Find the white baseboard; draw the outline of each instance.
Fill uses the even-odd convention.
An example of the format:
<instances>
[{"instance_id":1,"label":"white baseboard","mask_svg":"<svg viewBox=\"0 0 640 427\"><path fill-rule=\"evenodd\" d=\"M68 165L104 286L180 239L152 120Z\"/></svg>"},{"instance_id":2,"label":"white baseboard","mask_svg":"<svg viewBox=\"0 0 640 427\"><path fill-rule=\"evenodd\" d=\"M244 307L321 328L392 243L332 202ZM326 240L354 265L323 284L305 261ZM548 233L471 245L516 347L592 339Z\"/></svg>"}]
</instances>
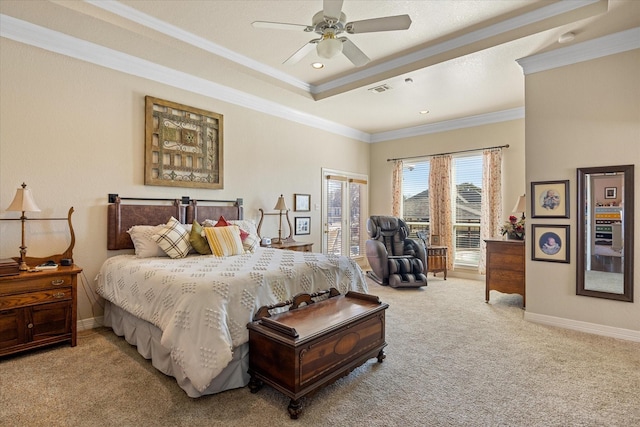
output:
<instances>
[{"instance_id":1,"label":"white baseboard","mask_svg":"<svg viewBox=\"0 0 640 427\"><path fill-rule=\"evenodd\" d=\"M81 331L86 330L97 328L103 326L103 318L104 317L101 316L92 318L86 319L84 319L77 321L77 331Z\"/></svg>"},{"instance_id":2,"label":"white baseboard","mask_svg":"<svg viewBox=\"0 0 640 427\"><path fill-rule=\"evenodd\" d=\"M640 342L640 331L614 327L586 322L533 313L525 311L524 315L524 319L532 322L546 325L559 327L588 333L631 341Z\"/></svg>"}]
</instances>

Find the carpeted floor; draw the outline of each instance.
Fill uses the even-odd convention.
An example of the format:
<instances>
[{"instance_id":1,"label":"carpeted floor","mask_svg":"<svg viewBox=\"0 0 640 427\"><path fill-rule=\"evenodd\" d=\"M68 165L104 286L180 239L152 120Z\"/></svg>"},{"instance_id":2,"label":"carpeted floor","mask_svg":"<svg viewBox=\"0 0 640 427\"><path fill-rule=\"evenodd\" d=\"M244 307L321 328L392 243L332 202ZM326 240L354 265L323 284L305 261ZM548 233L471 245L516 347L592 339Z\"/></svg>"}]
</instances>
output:
<instances>
[{"instance_id":1,"label":"carpeted floor","mask_svg":"<svg viewBox=\"0 0 640 427\"><path fill-rule=\"evenodd\" d=\"M490 304L484 303L484 282L450 278L430 278L428 287L417 290L397 290L370 283L370 292L390 304L387 314L387 357L381 365L373 359L344 378L303 401L304 409L299 420L290 420L286 409L289 399L266 386L256 395L243 388L197 399L188 398L172 379L161 374L130 345L107 329L81 332L78 347L58 346L0 360L0 426L302 426L613 426L640 425L640 344L524 322L521 297L492 291Z\"/></svg>"}]
</instances>

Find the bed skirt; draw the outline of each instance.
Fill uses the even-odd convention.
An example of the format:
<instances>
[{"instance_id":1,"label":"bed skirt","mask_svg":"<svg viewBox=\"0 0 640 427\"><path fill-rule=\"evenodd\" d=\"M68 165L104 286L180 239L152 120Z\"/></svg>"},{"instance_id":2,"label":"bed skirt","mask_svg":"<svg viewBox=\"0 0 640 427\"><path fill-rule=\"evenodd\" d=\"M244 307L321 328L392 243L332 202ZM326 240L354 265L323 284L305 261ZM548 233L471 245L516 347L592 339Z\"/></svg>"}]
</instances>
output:
<instances>
[{"instance_id":1,"label":"bed skirt","mask_svg":"<svg viewBox=\"0 0 640 427\"><path fill-rule=\"evenodd\" d=\"M232 389L244 387L249 383L250 376L247 372L249 367L248 352L248 342L233 350L233 359L202 393L194 387L178 365L171 359L170 350L160 344L162 331L152 324L136 317L117 306L105 300L104 317L104 325L111 328L116 335L124 337L127 342L137 347L138 352L146 359L151 359L153 366L162 373L174 377L179 385L190 397L195 398L205 395L213 394Z\"/></svg>"}]
</instances>

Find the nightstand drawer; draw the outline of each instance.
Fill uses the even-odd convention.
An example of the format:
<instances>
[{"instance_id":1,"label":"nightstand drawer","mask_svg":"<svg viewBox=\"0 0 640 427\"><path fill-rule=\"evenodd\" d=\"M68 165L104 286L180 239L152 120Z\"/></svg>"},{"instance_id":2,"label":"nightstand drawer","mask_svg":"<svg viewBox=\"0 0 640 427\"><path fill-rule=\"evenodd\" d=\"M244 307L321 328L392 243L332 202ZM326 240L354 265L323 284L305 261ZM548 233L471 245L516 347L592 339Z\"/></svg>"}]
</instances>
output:
<instances>
[{"instance_id":1,"label":"nightstand drawer","mask_svg":"<svg viewBox=\"0 0 640 427\"><path fill-rule=\"evenodd\" d=\"M72 299L72 287L64 287L64 288L44 290L44 291L33 292L0 297L0 310L16 308L50 302L56 302L70 300Z\"/></svg>"}]
</instances>

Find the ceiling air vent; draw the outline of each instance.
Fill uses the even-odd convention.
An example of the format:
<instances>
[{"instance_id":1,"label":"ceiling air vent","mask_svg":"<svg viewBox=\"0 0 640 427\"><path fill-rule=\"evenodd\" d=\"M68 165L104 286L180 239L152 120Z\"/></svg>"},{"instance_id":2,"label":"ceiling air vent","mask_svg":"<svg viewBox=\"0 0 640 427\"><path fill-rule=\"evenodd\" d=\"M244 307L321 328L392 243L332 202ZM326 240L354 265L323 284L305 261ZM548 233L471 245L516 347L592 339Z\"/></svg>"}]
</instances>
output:
<instances>
[{"instance_id":1,"label":"ceiling air vent","mask_svg":"<svg viewBox=\"0 0 640 427\"><path fill-rule=\"evenodd\" d=\"M379 93L391 90L391 88L390 86L386 84L384 84L371 88L368 89L368 90L373 93Z\"/></svg>"}]
</instances>

